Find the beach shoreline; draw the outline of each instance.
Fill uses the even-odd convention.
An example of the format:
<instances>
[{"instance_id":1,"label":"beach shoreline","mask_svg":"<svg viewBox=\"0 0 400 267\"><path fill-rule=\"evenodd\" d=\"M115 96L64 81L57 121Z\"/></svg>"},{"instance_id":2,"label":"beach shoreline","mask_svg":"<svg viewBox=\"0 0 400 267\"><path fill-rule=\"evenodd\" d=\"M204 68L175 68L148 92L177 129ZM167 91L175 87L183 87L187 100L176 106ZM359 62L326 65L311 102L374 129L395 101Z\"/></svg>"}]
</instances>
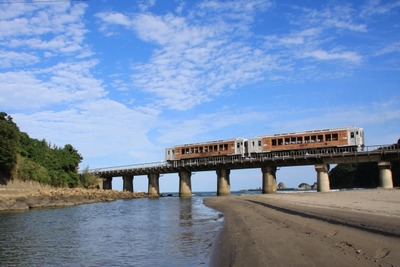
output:
<instances>
[{"instance_id":1,"label":"beach shoreline","mask_svg":"<svg viewBox=\"0 0 400 267\"><path fill-rule=\"evenodd\" d=\"M349 190L321 193L303 193L252 195L217 197L204 199L205 205L223 213L224 217L223 227L217 237L213 245L213 251L210 266L286 266L290 265L303 266L397 266L400 261L400 189L371 189L369 190Z\"/></svg>"}]
</instances>

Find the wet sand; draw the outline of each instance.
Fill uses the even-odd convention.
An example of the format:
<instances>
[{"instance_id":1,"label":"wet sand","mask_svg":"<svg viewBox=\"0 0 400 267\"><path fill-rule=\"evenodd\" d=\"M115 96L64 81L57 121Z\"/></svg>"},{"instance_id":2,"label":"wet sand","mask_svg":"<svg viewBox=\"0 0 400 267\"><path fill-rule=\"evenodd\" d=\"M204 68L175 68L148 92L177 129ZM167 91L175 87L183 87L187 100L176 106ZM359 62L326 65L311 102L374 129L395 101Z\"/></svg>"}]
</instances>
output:
<instances>
[{"instance_id":1,"label":"wet sand","mask_svg":"<svg viewBox=\"0 0 400 267\"><path fill-rule=\"evenodd\" d=\"M366 266L400 266L400 189L389 190L375 189L373 190L361 190L341 191L325 193L305 193L262 195L251 195L231 197L218 197L205 199L205 205L221 211L224 215L224 226L217 239L214 243L214 250L210 266Z\"/></svg>"}]
</instances>

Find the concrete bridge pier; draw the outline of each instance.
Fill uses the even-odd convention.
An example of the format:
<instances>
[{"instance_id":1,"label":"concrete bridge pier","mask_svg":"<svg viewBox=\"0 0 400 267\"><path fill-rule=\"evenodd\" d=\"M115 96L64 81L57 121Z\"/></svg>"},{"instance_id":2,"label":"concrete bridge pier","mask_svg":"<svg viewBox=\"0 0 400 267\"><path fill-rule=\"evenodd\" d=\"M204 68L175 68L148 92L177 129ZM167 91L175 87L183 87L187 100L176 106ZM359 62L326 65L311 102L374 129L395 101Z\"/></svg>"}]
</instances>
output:
<instances>
[{"instance_id":1,"label":"concrete bridge pier","mask_svg":"<svg viewBox=\"0 0 400 267\"><path fill-rule=\"evenodd\" d=\"M393 188L393 183L391 167L391 163L386 161L380 161L382 162L378 162L379 174L380 185L381 187L389 189L389 188Z\"/></svg>"},{"instance_id":2,"label":"concrete bridge pier","mask_svg":"<svg viewBox=\"0 0 400 267\"><path fill-rule=\"evenodd\" d=\"M228 169L218 169L216 170L217 176L217 196L223 196L230 195L230 170Z\"/></svg>"},{"instance_id":3,"label":"concrete bridge pier","mask_svg":"<svg viewBox=\"0 0 400 267\"><path fill-rule=\"evenodd\" d=\"M317 172L317 192L329 192L330 190L330 186L329 175L328 173L330 168L329 164L317 164L316 166L315 164L315 169Z\"/></svg>"},{"instance_id":4,"label":"concrete bridge pier","mask_svg":"<svg viewBox=\"0 0 400 267\"><path fill-rule=\"evenodd\" d=\"M133 187L133 182L134 176L132 175L125 175L121 178L123 178L123 191L134 192Z\"/></svg>"},{"instance_id":5,"label":"concrete bridge pier","mask_svg":"<svg viewBox=\"0 0 400 267\"><path fill-rule=\"evenodd\" d=\"M112 188L112 177L106 177L104 178L103 179L103 189L106 190L111 190Z\"/></svg>"},{"instance_id":6,"label":"concrete bridge pier","mask_svg":"<svg viewBox=\"0 0 400 267\"><path fill-rule=\"evenodd\" d=\"M160 174L151 173L149 174L148 175L148 181L149 179L148 186L148 194L151 196L157 196L157 198L160 194L159 185L159 180Z\"/></svg>"},{"instance_id":7,"label":"concrete bridge pier","mask_svg":"<svg viewBox=\"0 0 400 267\"><path fill-rule=\"evenodd\" d=\"M191 172L187 171L183 171L179 172L180 183L179 184L179 197L190 197L192 196L191 179Z\"/></svg>"},{"instance_id":8,"label":"concrete bridge pier","mask_svg":"<svg viewBox=\"0 0 400 267\"><path fill-rule=\"evenodd\" d=\"M277 193L276 174L276 169L278 169L274 166L264 166L266 167L262 167L263 180L262 193L265 194Z\"/></svg>"}]
</instances>

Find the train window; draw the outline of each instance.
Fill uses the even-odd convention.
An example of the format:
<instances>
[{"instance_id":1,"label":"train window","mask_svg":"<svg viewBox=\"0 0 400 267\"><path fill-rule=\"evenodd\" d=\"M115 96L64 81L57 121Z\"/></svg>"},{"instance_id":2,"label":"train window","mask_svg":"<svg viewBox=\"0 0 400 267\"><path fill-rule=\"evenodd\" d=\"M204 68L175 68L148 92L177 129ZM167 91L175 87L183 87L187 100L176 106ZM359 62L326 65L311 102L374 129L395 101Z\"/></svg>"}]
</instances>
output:
<instances>
[{"instance_id":1,"label":"train window","mask_svg":"<svg viewBox=\"0 0 400 267\"><path fill-rule=\"evenodd\" d=\"M303 138L301 137L297 137L297 144L301 144L303 142Z\"/></svg>"},{"instance_id":2,"label":"train window","mask_svg":"<svg viewBox=\"0 0 400 267\"><path fill-rule=\"evenodd\" d=\"M351 132L351 138L354 138L354 132Z\"/></svg>"},{"instance_id":3,"label":"train window","mask_svg":"<svg viewBox=\"0 0 400 267\"><path fill-rule=\"evenodd\" d=\"M222 151L223 149L223 145L221 143L219 146L219 150Z\"/></svg>"},{"instance_id":4,"label":"train window","mask_svg":"<svg viewBox=\"0 0 400 267\"><path fill-rule=\"evenodd\" d=\"M240 148L240 143L238 141L237 146L237 148Z\"/></svg>"},{"instance_id":5,"label":"train window","mask_svg":"<svg viewBox=\"0 0 400 267\"><path fill-rule=\"evenodd\" d=\"M224 150L228 150L228 144L224 144Z\"/></svg>"},{"instance_id":6,"label":"train window","mask_svg":"<svg viewBox=\"0 0 400 267\"><path fill-rule=\"evenodd\" d=\"M310 143L310 136L305 136L305 143Z\"/></svg>"},{"instance_id":7,"label":"train window","mask_svg":"<svg viewBox=\"0 0 400 267\"><path fill-rule=\"evenodd\" d=\"M316 136L314 135L312 136L311 137L311 143L315 143L316 141Z\"/></svg>"},{"instance_id":8,"label":"train window","mask_svg":"<svg viewBox=\"0 0 400 267\"><path fill-rule=\"evenodd\" d=\"M319 142L323 142L323 135L318 135L318 137L317 141Z\"/></svg>"},{"instance_id":9,"label":"train window","mask_svg":"<svg viewBox=\"0 0 400 267\"><path fill-rule=\"evenodd\" d=\"M262 145L262 141L260 139L258 142L258 146L261 147Z\"/></svg>"},{"instance_id":10,"label":"train window","mask_svg":"<svg viewBox=\"0 0 400 267\"><path fill-rule=\"evenodd\" d=\"M218 151L218 146L216 145L214 145L214 151Z\"/></svg>"},{"instance_id":11,"label":"train window","mask_svg":"<svg viewBox=\"0 0 400 267\"><path fill-rule=\"evenodd\" d=\"M326 142L327 141L331 141L332 137L331 138L331 134L326 134L325 137Z\"/></svg>"},{"instance_id":12,"label":"train window","mask_svg":"<svg viewBox=\"0 0 400 267\"><path fill-rule=\"evenodd\" d=\"M272 139L272 146L277 146L277 139Z\"/></svg>"},{"instance_id":13,"label":"train window","mask_svg":"<svg viewBox=\"0 0 400 267\"><path fill-rule=\"evenodd\" d=\"M285 138L285 145L288 145L290 141L289 142L290 138Z\"/></svg>"},{"instance_id":14,"label":"train window","mask_svg":"<svg viewBox=\"0 0 400 267\"><path fill-rule=\"evenodd\" d=\"M356 131L356 135L359 135L359 133L360 132Z\"/></svg>"},{"instance_id":15,"label":"train window","mask_svg":"<svg viewBox=\"0 0 400 267\"><path fill-rule=\"evenodd\" d=\"M209 150L208 148L209 152L211 152L213 151L213 147L211 146L209 146Z\"/></svg>"},{"instance_id":16,"label":"train window","mask_svg":"<svg viewBox=\"0 0 400 267\"><path fill-rule=\"evenodd\" d=\"M296 137L292 137L291 140L291 144L296 144Z\"/></svg>"},{"instance_id":17,"label":"train window","mask_svg":"<svg viewBox=\"0 0 400 267\"><path fill-rule=\"evenodd\" d=\"M252 142L252 146L254 147L255 146L255 142L253 140Z\"/></svg>"},{"instance_id":18,"label":"train window","mask_svg":"<svg viewBox=\"0 0 400 267\"><path fill-rule=\"evenodd\" d=\"M278 140L278 145L283 145L283 139L281 138L279 139Z\"/></svg>"},{"instance_id":19,"label":"train window","mask_svg":"<svg viewBox=\"0 0 400 267\"><path fill-rule=\"evenodd\" d=\"M332 134L332 141L336 141L340 138L338 138L338 135L339 134L336 133Z\"/></svg>"}]
</instances>

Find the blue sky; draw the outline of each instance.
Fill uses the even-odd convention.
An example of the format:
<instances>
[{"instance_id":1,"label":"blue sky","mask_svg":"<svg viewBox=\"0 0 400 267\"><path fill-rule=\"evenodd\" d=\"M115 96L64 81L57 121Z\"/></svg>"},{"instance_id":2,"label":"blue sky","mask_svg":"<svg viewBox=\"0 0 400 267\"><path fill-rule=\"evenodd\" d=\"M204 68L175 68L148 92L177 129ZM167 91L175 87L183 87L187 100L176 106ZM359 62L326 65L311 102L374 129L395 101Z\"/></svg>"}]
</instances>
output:
<instances>
[{"instance_id":1,"label":"blue sky","mask_svg":"<svg viewBox=\"0 0 400 267\"><path fill-rule=\"evenodd\" d=\"M365 128L366 145L394 143L400 138L400 1L266 1L262 0L204 1L131 1L125 0L51 1L26 1L0 0L0 109L11 115L20 128L34 138L43 139L57 145L72 144L84 157L81 167L95 168L163 161L165 148L178 144L243 137L250 138L259 135L343 126L356 126ZM314 166L282 168L277 172L277 181L295 187L302 182L312 183L317 180ZM231 171L231 190L261 187L261 170ZM216 176L214 172L205 172L192 175L192 191L216 191ZM178 174L170 174L160 177L161 192L178 191ZM134 179L136 191L147 191L147 177L139 176ZM121 189L121 178L115 178L113 184L116 189Z\"/></svg>"}]
</instances>

